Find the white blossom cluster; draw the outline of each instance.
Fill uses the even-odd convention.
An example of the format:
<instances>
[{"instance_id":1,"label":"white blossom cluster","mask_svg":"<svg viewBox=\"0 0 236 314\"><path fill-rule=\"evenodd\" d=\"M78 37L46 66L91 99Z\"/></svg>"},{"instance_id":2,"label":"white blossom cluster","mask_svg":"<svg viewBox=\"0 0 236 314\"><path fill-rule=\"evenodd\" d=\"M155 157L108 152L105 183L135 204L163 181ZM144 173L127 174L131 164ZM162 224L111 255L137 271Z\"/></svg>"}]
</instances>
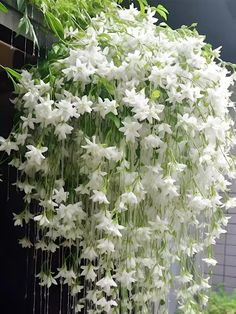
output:
<instances>
[{"instance_id":1,"label":"white blossom cluster","mask_svg":"<svg viewBox=\"0 0 236 314\"><path fill-rule=\"evenodd\" d=\"M49 262L44 263L39 274L40 285L49 287L60 282L68 286L73 303L72 313L132 313L139 314L152 313L153 303L157 303L158 313L168 313L168 299L170 288L175 288L180 309L186 314L202 313L207 302L207 290L210 286L196 260L213 266L216 262L210 252L211 246L224 230L228 220L224 215L224 210L234 205L236 201L227 196L231 180L235 177L235 162L230 152L235 142L233 123L228 109L233 106L229 89L233 82L233 77L225 67L216 61L219 56L219 50L212 50L198 33L187 28L173 30L165 26L156 26L156 19L151 8L143 16L134 8L118 9L112 14L102 14L93 19L85 32L74 32L64 57L50 63L49 75L42 77L36 68L29 72L23 71L16 103L20 116L19 128L7 139L0 138L0 150L13 155L11 164L19 170L17 185L25 194L26 210L14 215L15 225L23 226L34 221L38 235L34 241L27 236L19 241L25 247L35 246L45 259L63 254L56 269L52 269ZM179 274L176 278L172 271L174 263L179 265ZM36 201L38 205L33 210L29 204Z\"/></svg>"}]
</instances>

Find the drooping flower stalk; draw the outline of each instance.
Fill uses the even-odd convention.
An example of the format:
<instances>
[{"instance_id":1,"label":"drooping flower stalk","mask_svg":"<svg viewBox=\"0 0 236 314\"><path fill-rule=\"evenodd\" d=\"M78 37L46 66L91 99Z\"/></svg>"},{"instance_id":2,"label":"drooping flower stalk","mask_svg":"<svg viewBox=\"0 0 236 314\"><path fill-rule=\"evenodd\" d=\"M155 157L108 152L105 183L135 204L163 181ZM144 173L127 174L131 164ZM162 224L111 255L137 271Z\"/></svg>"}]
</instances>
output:
<instances>
[{"instance_id":1,"label":"drooping flower stalk","mask_svg":"<svg viewBox=\"0 0 236 314\"><path fill-rule=\"evenodd\" d=\"M166 26L157 26L153 11L149 8L145 15L134 8L124 9L118 7L107 13L103 13L92 19L91 24L84 32L70 32L70 45L55 46L60 57L49 62L46 76L40 68L22 72L16 104L20 117L19 129L7 139L0 138L0 148L13 156L12 163L20 172L16 186L25 193L26 208L19 214L14 216L16 225L35 224L36 235L33 239L25 238L21 243L24 247L33 244L39 254L35 253L35 261L41 255L42 267L37 277L46 294L43 303L48 313L48 299L47 290L51 285L61 284L68 287L67 311L74 313L151 313L155 302L159 313L168 313L169 288L175 288L180 308L185 314L202 313L207 301L208 278L204 278L202 267L197 268L196 259L213 266L215 261L209 249L224 230L227 220L223 211L236 202L228 198L229 180L235 177L235 163L230 151L236 142L229 110L232 105L229 88L233 83L233 77L223 65L216 62L219 51L210 49L199 34L186 28L174 31ZM172 268L177 263L179 267L179 276L175 276ZM57 269L52 268L53 256L57 258Z\"/></svg>"}]
</instances>

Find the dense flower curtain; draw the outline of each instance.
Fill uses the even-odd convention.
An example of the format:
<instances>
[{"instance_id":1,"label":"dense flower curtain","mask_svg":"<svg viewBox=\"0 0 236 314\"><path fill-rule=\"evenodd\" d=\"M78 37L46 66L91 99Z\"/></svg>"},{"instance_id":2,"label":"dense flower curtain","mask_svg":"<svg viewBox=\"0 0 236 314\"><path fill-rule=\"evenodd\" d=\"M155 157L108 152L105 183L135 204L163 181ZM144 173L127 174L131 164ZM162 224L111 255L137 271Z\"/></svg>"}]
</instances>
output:
<instances>
[{"instance_id":1,"label":"dense flower curtain","mask_svg":"<svg viewBox=\"0 0 236 314\"><path fill-rule=\"evenodd\" d=\"M174 31L165 24L156 25L155 11L148 7L146 13L141 13L132 6L125 10L114 4L109 10L94 17L85 31L74 28L67 29L65 41L55 46L44 65L23 71L17 89L17 97L14 101L17 109L18 122L8 139L0 138L0 149L13 157L10 164L18 169L17 188L25 193L25 208L14 216L15 225L25 227L26 235L19 241L23 247L34 247L36 256L42 261L40 270L35 273L39 283L47 292L51 285L67 286L69 293L68 312L73 313L152 313L153 303L158 303L158 313L168 313L168 299L170 288L175 287L179 308L186 314L203 313L207 300L208 279L196 265L196 255L201 257L200 262L209 266L217 264L211 252L211 246L224 230L228 220L224 215L224 209L234 205L234 199L228 199L230 180L235 177L235 162L230 150L236 142L229 110L233 105L230 99L234 77L219 58L220 51L212 49L197 32L186 27ZM175 277L172 270L175 263L179 264L179 276Z\"/></svg>"}]
</instances>

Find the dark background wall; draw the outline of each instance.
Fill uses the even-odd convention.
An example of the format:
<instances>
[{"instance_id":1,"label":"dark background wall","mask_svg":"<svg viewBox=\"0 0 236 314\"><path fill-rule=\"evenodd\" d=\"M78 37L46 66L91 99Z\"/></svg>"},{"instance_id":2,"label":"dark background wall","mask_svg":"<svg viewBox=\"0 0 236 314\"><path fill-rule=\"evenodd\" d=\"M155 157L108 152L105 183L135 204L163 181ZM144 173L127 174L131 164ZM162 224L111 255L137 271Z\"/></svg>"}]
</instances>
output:
<instances>
[{"instance_id":1,"label":"dark background wall","mask_svg":"<svg viewBox=\"0 0 236 314\"><path fill-rule=\"evenodd\" d=\"M15 172L10 169L5 161L5 163L0 163L0 172L3 182L0 182L0 237L1 241L0 258L0 313L6 314L4 313L14 314L12 313L26 314L28 305L25 299L26 285L26 251L21 249L17 240L23 236L23 232L13 226L13 212L20 210L23 205L21 197L16 192L11 184L15 178ZM12 97L12 86L3 71L0 71L0 136L7 137L12 127L13 121L14 108L12 104L9 100L9 97ZM0 161L4 160L6 156L1 151L0 156Z\"/></svg>"}]
</instances>

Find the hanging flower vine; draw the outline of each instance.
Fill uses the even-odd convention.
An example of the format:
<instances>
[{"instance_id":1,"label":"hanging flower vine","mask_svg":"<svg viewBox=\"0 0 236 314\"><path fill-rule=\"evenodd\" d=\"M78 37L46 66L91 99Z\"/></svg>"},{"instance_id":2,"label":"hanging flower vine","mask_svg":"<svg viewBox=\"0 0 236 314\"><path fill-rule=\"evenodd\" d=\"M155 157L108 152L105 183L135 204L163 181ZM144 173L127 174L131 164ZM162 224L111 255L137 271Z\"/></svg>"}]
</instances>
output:
<instances>
[{"instance_id":1,"label":"hanging flower vine","mask_svg":"<svg viewBox=\"0 0 236 314\"><path fill-rule=\"evenodd\" d=\"M228 220L224 215L224 210L235 202L227 196L230 184L228 180L235 177L235 162L230 152L236 141L229 110L232 105L229 88L234 82L233 77L223 64L218 62L219 50L213 50L195 30L184 28L173 30L165 25L156 26L155 12L149 7L144 15L133 7L125 10L115 6L108 11L93 18L85 31L74 29L67 33L67 42L55 46L46 66L23 71L18 86L18 95L15 101L19 116L18 130L12 133L8 139L0 138L0 149L13 157L10 164L18 169L17 187L25 193L25 210L13 216L17 226L34 225L35 237L29 237L30 231L20 242L23 247L34 247L43 260L42 268L37 275L40 285L46 289L59 283L68 286L72 313L151 313L155 302L159 313L168 313L169 289L174 287L180 308L185 314L202 313L207 301L208 278L204 278L203 267L198 267L197 263L216 264L211 252L211 246L224 230ZM180 275L175 276L172 268L177 263ZM53 256L61 256L56 261L57 267L52 266Z\"/></svg>"}]
</instances>

